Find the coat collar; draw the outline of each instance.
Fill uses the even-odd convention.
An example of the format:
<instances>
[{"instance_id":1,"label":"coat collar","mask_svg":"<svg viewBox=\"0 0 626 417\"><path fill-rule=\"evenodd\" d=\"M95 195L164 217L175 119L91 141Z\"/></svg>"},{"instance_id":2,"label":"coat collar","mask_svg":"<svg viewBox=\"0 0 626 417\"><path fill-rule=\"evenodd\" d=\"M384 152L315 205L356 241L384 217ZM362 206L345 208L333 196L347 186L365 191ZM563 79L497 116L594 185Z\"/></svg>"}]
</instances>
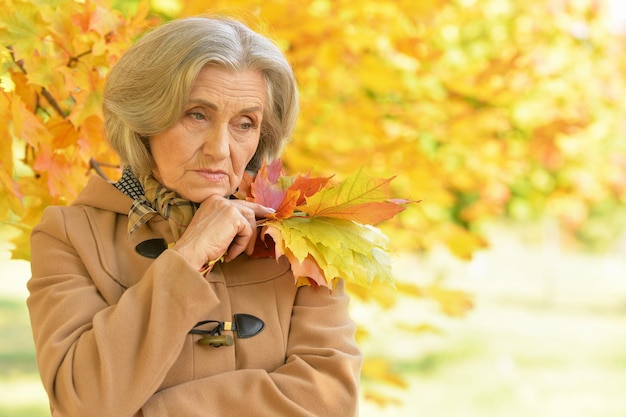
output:
<instances>
[{"instance_id":1,"label":"coat collar","mask_svg":"<svg viewBox=\"0 0 626 417\"><path fill-rule=\"evenodd\" d=\"M120 191L112 184L100 176L94 175L89 180L87 185L71 205L83 205L97 208L122 214L128 214L133 203L132 199Z\"/></svg>"}]
</instances>

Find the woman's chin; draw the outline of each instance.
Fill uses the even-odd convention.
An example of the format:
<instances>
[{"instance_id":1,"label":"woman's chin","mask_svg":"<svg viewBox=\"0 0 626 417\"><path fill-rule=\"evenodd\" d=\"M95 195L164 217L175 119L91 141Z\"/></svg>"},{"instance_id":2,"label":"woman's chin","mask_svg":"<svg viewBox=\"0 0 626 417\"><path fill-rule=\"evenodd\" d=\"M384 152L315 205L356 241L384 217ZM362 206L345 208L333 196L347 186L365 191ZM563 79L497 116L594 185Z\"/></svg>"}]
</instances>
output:
<instances>
[{"instance_id":1,"label":"woman's chin","mask_svg":"<svg viewBox=\"0 0 626 417\"><path fill-rule=\"evenodd\" d=\"M197 203L201 203L209 198L213 196L219 196L224 198L228 198L232 193L229 187L210 187L200 190L196 190L186 195L180 195L184 198L190 201Z\"/></svg>"}]
</instances>

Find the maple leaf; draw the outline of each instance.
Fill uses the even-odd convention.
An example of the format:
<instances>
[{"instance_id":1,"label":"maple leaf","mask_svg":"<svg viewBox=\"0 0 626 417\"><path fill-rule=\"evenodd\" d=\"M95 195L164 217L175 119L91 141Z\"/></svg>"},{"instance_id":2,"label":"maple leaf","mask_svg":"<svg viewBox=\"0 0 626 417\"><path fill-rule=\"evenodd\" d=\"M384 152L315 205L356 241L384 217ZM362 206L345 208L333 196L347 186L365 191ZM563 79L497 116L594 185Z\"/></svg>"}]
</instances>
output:
<instances>
[{"instance_id":1,"label":"maple leaf","mask_svg":"<svg viewBox=\"0 0 626 417\"><path fill-rule=\"evenodd\" d=\"M268 216L269 218L282 219L288 218L292 216L294 212L298 202L301 198L301 194L299 190L293 190L289 189L284 193L284 197L280 205L276 209L275 213Z\"/></svg>"},{"instance_id":2,"label":"maple leaf","mask_svg":"<svg viewBox=\"0 0 626 417\"><path fill-rule=\"evenodd\" d=\"M263 163L255 178L245 174L236 196L245 198L276 210L276 213L267 217L278 219L289 218L294 212L295 208L305 202L305 198L314 194L324 187L330 178L312 178L308 175L288 176L283 175L281 159L277 159L270 164Z\"/></svg>"},{"instance_id":3,"label":"maple leaf","mask_svg":"<svg viewBox=\"0 0 626 417\"><path fill-rule=\"evenodd\" d=\"M301 206L305 203L307 198L313 195L321 190L326 187L332 177L319 177L311 178L309 173L305 176L299 175L295 180L288 189L300 191L300 197L297 202L297 206Z\"/></svg>"},{"instance_id":4,"label":"maple leaf","mask_svg":"<svg viewBox=\"0 0 626 417\"><path fill-rule=\"evenodd\" d=\"M36 115L28 111L22 100L17 96L13 96L11 104L13 127L13 135L24 139L28 144L34 148L38 148L41 141L51 141L53 137L48 130Z\"/></svg>"},{"instance_id":5,"label":"maple leaf","mask_svg":"<svg viewBox=\"0 0 626 417\"><path fill-rule=\"evenodd\" d=\"M14 52L19 56L28 56L35 55L37 51L43 49L43 40L44 36L40 33L45 26L42 19L40 10L33 4L25 3L20 6L19 13L7 7L0 8L0 44L4 46L9 44Z\"/></svg>"},{"instance_id":6,"label":"maple leaf","mask_svg":"<svg viewBox=\"0 0 626 417\"><path fill-rule=\"evenodd\" d=\"M305 202L307 197L317 192L325 186L330 178L313 178L298 176L286 190L283 200L276 210L275 214L270 216L271 218L282 219L290 217L293 215L297 208ZM283 177L283 186L293 177Z\"/></svg>"},{"instance_id":7,"label":"maple leaf","mask_svg":"<svg viewBox=\"0 0 626 417\"><path fill-rule=\"evenodd\" d=\"M276 256L274 240L269 236L263 236L259 233L255 242L255 247L253 252L250 258L275 258Z\"/></svg>"},{"instance_id":8,"label":"maple leaf","mask_svg":"<svg viewBox=\"0 0 626 417\"><path fill-rule=\"evenodd\" d=\"M250 187L251 200L270 208L277 209L283 201L287 192L281 188L277 181L282 171L282 166L280 160L276 160L272 164L268 165L264 163L258 172Z\"/></svg>"},{"instance_id":9,"label":"maple leaf","mask_svg":"<svg viewBox=\"0 0 626 417\"><path fill-rule=\"evenodd\" d=\"M270 235L276 244L276 257L285 256L289 259L296 279L307 278L313 281L317 285L333 288L337 279L341 278L358 285L368 287L374 279L393 283L390 260L387 251L387 237L374 227L346 220L326 217L301 217L295 216L277 221L270 221L263 227L262 236Z\"/></svg>"},{"instance_id":10,"label":"maple leaf","mask_svg":"<svg viewBox=\"0 0 626 417\"><path fill-rule=\"evenodd\" d=\"M379 179L368 176L360 169L338 185L323 190L306 198L306 204L295 207L299 210L312 216L329 217L352 220L360 223L373 225L391 218L404 209L401 204L408 203L407 200L390 199L390 192L389 185L393 178L385 179Z\"/></svg>"},{"instance_id":11,"label":"maple leaf","mask_svg":"<svg viewBox=\"0 0 626 417\"><path fill-rule=\"evenodd\" d=\"M242 200L252 199L251 194L251 186L255 178L246 171L245 171L243 175L242 180L239 186L233 195L235 198Z\"/></svg>"},{"instance_id":12,"label":"maple leaf","mask_svg":"<svg viewBox=\"0 0 626 417\"><path fill-rule=\"evenodd\" d=\"M276 184L284 173L281 159L276 159L268 164L264 161L260 171L264 172L263 176L265 176L270 183Z\"/></svg>"},{"instance_id":13,"label":"maple leaf","mask_svg":"<svg viewBox=\"0 0 626 417\"><path fill-rule=\"evenodd\" d=\"M274 241L274 257L285 256L291 264L297 285L323 286L333 289L338 278L368 288L375 279L393 284L391 264L387 250L388 238L372 224L391 218L402 209L407 200L389 199L389 183L392 179L380 180L367 176L360 170L337 185L329 186L330 177L311 177L310 173L294 176L283 176L282 165L278 159L269 165L263 164L256 177L251 183L247 179L240 193L250 200L273 208L277 211L262 222L263 226L253 256L257 257L268 256L272 248L266 243L268 235Z\"/></svg>"}]
</instances>

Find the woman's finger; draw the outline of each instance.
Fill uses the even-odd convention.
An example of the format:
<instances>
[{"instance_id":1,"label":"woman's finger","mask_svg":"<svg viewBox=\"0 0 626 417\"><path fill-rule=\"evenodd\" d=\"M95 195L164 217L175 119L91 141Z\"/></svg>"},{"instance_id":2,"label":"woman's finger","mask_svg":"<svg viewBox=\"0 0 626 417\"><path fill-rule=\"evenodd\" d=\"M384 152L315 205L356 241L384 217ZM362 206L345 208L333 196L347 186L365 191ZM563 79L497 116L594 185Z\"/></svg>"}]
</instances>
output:
<instances>
[{"instance_id":1,"label":"woman's finger","mask_svg":"<svg viewBox=\"0 0 626 417\"><path fill-rule=\"evenodd\" d=\"M256 213L251 207L245 206L239 206L238 208L241 215L247 223L242 224L242 226L235 236L228 250L225 260L228 261L233 259L245 251L247 254L251 254L254 248L257 233L256 220Z\"/></svg>"},{"instance_id":2,"label":"woman's finger","mask_svg":"<svg viewBox=\"0 0 626 417\"><path fill-rule=\"evenodd\" d=\"M260 219L268 217L267 215L275 213L275 210L272 208L264 206L260 204L241 200L229 200L233 205L238 206L246 207L253 210L256 219Z\"/></svg>"}]
</instances>

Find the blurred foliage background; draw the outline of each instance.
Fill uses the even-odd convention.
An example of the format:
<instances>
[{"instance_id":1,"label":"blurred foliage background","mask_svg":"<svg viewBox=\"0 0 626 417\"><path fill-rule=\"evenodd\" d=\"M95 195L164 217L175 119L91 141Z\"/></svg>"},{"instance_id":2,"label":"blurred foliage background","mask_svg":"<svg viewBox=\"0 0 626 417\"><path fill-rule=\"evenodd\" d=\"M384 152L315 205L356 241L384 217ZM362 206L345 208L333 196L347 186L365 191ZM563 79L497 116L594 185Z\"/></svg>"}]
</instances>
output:
<instances>
[{"instance_id":1,"label":"blurred foliage background","mask_svg":"<svg viewBox=\"0 0 626 417\"><path fill-rule=\"evenodd\" d=\"M0 16L0 141L0 236L13 260L29 260L28 234L47 204L68 204L95 171L115 180L119 174L116 157L108 149L102 135L101 93L108 70L131 43L147 29L172 18L207 13L234 15L277 42L293 65L300 85L302 111L298 127L284 158L288 172L309 171L342 177L363 166L373 176L392 177L396 197L424 200L382 226L397 253L421 260L436 258L444 265L480 266L481 252L499 250L489 232L494 224L504 223L534 231L563 247L604 255L616 249L626 225L626 149L625 132L624 27L619 1L599 0L299 0L216 0L209 2L174 0L4 0ZM472 310L476 300L456 268L430 268L423 262L404 268L399 258L398 289L379 286L367 291L352 287L363 346L375 346L381 328L375 317L387 317L385 331L395 332L417 356L428 346L427 339ZM410 390L407 380L389 355L369 355L363 371L363 401L385 407ZM28 327L22 308L8 301L1 314ZM450 256L437 258L441 250Z\"/></svg>"}]
</instances>

